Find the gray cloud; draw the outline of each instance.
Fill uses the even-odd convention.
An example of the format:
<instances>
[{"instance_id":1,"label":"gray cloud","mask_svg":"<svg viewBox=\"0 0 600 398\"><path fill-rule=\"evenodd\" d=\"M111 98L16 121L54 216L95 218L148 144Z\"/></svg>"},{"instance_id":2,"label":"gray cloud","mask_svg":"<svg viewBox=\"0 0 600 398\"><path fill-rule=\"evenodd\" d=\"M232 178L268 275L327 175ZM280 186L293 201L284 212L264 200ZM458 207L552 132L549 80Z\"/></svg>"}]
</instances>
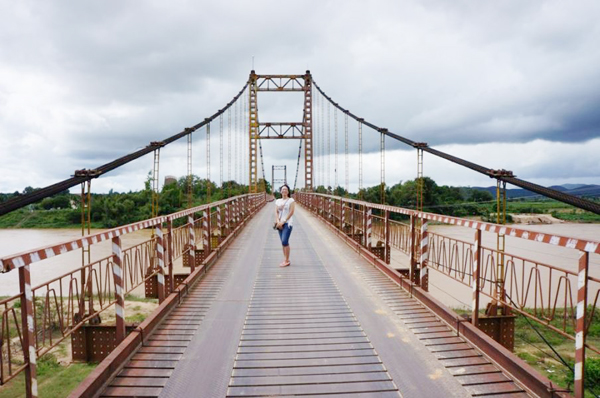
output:
<instances>
[{"instance_id":1,"label":"gray cloud","mask_svg":"<svg viewBox=\"0 0 600 398\"><path fill-rule=\"evenodd\" d=\"M459 149L467 154L480 143L519 143L533 151L543 142L574 143L556 154L587 165L581 175L600 175L597 165L571 156L600 135L600 115L597 111L600 94L599 3L590 0L567 4L559 1L486 3L431 1L377 1L366 6L364 2L305 1L290 7L273 1L193 2L180 0L168 4L152 0L143 4L69 1L2 3L0 7L0 154L5 177L0 177L0 191L20 190L26 185L43 186L67 177L77 168L94 167L193 125L218 110L238 92L247 78L254 55L257 73L302 73L309 68L319 85L342 106L378 125L412 139ZM259 95L260 118L300 119L301 110L287 100L268 99ZM264 143L269 162L286 162L295 168L298 141L286 143ZM580 167L552 169L553 159L542 156L532 178L572 178ZM378 152L378 135L365 128L364 152ZM356 122L350 120L350 152L357 152ZM514 158L508 169L531 170L523 159ZM338 120L341 153L343 149L343 115ZM388 149L407 148L387 139ZM133 174L126 170L113 172L114 177ZM148 162L139 162L143 180ZM184 154L171 156L175 163ZM195 139L202 145L200 134ZM330 129L333 138L333 118Z\"/></svg>"}]
</instances>

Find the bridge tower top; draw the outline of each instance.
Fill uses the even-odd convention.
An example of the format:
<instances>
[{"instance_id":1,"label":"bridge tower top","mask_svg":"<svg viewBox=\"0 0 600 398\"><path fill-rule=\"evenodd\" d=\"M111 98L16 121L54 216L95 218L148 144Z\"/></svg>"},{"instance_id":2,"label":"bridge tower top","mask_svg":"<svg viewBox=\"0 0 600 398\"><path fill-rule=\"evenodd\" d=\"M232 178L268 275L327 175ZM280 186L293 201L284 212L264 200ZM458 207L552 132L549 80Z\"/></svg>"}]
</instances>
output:
<instances>
[{"instance_id":1,"label":"bridge tower top","mask_svg":"<svg viewBox=\"0 0 600 398\"><path fill-rule=\"evenodd\" d=\"M300 139L304 141L305 189L309 191L313 190L313 169L312 116L312 77L309 69L304 74L292 75L262 75L256 74L255 70L251 70L248 83L249 91L249 171L249 189L252 194L258 192L258 139ZM304 92L303 121L279 122L259 122L258 107L258 92Z\"/></svg>"}]
</instances>

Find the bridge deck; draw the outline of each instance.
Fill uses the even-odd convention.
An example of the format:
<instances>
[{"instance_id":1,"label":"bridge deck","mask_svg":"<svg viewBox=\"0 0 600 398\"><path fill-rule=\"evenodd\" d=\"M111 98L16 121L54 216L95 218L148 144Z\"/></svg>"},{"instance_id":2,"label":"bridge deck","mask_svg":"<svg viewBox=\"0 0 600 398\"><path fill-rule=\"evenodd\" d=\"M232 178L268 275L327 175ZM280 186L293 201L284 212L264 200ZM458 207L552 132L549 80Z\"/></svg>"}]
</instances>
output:
<instances>
[{"instance_id":1,"label":"bridge deck","mask_svg":"<svg viewBox=\"0 0 600 398\"><path fill-rule=\"evenodd\" d=\"M327 395L366 397L428 397L503 396L518 397L527 395L488 360L454 333L428 310L352 251L309 213L298 207L291 240L292 252L292 267L280 268L281 248L277 234L271 230L272 208L268 206L259 213L202 280L144 344L101 395L106 396L140 396L189 397Z\"/></svg>"}]
</instances>

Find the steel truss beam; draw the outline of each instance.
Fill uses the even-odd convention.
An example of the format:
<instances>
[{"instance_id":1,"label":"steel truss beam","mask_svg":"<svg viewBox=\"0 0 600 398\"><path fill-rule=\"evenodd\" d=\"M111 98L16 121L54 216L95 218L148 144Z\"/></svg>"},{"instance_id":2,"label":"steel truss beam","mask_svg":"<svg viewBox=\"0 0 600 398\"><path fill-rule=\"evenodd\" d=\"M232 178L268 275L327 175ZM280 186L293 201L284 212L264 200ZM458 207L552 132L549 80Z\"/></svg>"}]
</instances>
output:
<instances>
[{"instance_id":1,"label":"steel truss beam","mask_svg":"<svg viewBox=\"0 0 600 398\"><path fill-rule=\"evenodd\" d=\"M261 75L257 77L257 91L276 91L299 92L303 92L305 89L305 75Z\"/></svg>"},{"instance_id":2,"label":"steel truss beam","mask_svg":"<svg viewBox=\"0 0 600 398\"><path fill-rule=\"evenodd\" d=\"M280 123L259 123L259 139L304 139L305 137L303 133L303 123L285 122Z\"/></svg>"}]
</instances>

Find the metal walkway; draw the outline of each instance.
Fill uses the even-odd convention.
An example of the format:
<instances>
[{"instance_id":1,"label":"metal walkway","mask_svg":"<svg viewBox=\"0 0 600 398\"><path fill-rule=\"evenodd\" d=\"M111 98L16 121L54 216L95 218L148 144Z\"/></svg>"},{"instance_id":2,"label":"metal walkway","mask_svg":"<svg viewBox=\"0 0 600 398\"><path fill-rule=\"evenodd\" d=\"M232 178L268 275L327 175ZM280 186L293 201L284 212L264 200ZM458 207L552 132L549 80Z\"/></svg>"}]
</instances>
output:
<instances>
[{"instance_id":1,"label":"metal walkway","mask_svg":"<svg viewBox=\"0 0 600 398\"><path fill-rule=\"evenodd\" d=\"M291 267L278 268L282 256L278 235L271 230L272 208L268 206L257 215L209 272L145 343L100 395L109 397L140 396L179 397L270 396L429 397L507 396L518 397L527 395L489 361L455 334L429 311L355 253L311 215L298 206L291 241Z\"/></svg>"}]
</instances>

